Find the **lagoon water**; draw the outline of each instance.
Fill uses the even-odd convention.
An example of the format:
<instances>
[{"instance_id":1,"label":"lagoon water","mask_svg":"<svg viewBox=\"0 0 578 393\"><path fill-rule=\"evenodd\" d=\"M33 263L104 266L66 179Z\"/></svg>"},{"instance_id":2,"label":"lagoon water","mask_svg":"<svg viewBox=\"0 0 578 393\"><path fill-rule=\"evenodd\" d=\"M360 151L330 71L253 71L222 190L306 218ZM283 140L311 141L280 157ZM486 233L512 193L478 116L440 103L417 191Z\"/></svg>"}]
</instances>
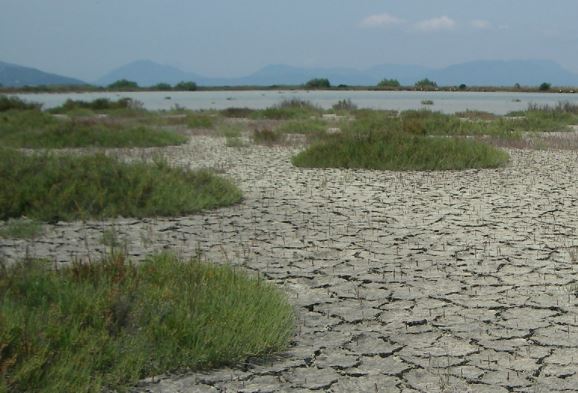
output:
<instances>
[{"instance_id":1,"label":"lagoon water","mask_svg":"<svg viewBox=\"0 0 578 393\"><path fill-rule=\"evenodd\" d=\"M317 91L295 90L268 90L264 91L208 91L186 92L162 92L52 93L17 94L21 99L42 103L45 109L60 105L68 99L92 101L97 98L117 99L127 97L141 102L146 110L169 110L177 106L195 110L222 109L233 107L246 107L254 109L261 109L275 105L285 100L294 98L306 100L327 109L340 100L349 99L360 108L402 110L426 108L447 113L452 113L469 109L485 111L501 115L513 111L526 109L529 104L554 105L560 102L570 102L578 105L578 94L539 93L489 92L445 92L385 91ZM422 100L432 100L434 105L422 105Z\"/></svg>"}]
</instances>

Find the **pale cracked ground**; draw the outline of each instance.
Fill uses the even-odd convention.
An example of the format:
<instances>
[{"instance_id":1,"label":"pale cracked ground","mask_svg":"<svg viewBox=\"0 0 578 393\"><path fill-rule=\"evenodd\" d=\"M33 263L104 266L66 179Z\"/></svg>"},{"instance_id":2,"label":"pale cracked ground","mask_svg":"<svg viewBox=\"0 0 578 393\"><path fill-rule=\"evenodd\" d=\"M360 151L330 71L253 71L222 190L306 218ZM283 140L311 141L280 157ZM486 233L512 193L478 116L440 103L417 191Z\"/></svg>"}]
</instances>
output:
<instances>
[{"instance_id":1,"label":"pale cracked ground","mask_svg":"<svg viewBox=\"0 0 578 393\"><path fill-rule=\"evenodd\" d=\"M504 169L433 173L296 169L288 161L295 149L258 147L240 149L226 148L222 139L195 136L190 145L165 150L171 161L178 165L218 167L238 183L245 193L245 201L237 206L183 218L61 224L51 226L45 236L33 242L1 240L0 251L9 261L23 255L48 256L61 263L89 254L93 259L106 248L101 244L104 232L116 231L135 257L166 248L187 256L201 252L206 259L241 265L271 280L287 292L296 309L298 323L292 347L281 357L226 370L177 376L165 376L140 384L135 390L151 392L300 392L314 390L336 392L541 392L578 391L578 236L578 156L575 152L511 151L512 162Z\"/></svg>"}]
</instances>

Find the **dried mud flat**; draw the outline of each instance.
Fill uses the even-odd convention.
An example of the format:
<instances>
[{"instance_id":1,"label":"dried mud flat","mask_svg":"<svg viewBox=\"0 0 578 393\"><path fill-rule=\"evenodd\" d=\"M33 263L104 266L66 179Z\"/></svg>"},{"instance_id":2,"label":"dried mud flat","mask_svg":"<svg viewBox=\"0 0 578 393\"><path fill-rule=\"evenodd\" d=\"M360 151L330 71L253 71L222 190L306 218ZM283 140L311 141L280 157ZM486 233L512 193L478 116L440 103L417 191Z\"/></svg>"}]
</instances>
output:
<instances>
[{"instance_id":1,"label":"dried mud flat","mask_svg":"<svg viewBox=\"0 0 578 393\"><path fill-rule=\"evenodd\" d=\"M241 205L177 219L122 220L51 224L42 238L31 241L0 240L0 255L9 261L27 255L52 258L57 263L66 263L75 258L96 258L107 249L102 235L113 233L135 258L167 248L185 256L200 255L210 260L240 265L274 282L287 292L299 318L293 343L286 353L273 359L250 362L237 368L182 375L167 375L141 382L134 391L153 392L298 392L314 390L336 392L538 392L578 391L578 156L576 152L512 150L508 168L435 173L300 169L289 164L294 148L280 147L227 148L223 139L197 136L186 146L162 150L174 164L193 167L209 166L219 169L238 183L246 195ZM137 155L155 154L151 149Z\"/></svg>"}]
</instances>

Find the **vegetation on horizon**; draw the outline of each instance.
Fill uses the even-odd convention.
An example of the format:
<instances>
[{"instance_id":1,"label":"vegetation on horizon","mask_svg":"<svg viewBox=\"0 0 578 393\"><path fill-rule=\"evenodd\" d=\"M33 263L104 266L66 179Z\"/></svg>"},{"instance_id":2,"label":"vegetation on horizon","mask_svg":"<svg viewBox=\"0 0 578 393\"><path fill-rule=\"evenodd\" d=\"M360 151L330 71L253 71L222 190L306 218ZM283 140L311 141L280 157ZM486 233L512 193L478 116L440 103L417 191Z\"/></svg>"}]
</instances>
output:
<instances>
[{"instance_id":1,"label":"vegetation on horizon","mask_svg":"<svg viewBox=\"0 0 578 393\"><path fill-rule=\"evenodd\" d=\"M87 218L173 216L190 214L209 209L235 204L242 199L240 190L229 181L205 170L193 171L171 167L164 161L160 159L153 163L136 162L126 163L100 154L76 157L45 154L29 155L12 150L5 149L0 152L0 177L4 183L0 190L0 220L24 216L43 221L74 220Z\"/></svg>"},{"instance_id":2,"label":"vegetation on horizon","mask_svg":"<svg viewBox=\"0 0 578 393\"><path fill-rule=\"evenodd\" d=\"M294 314L284 295L271 285L229 267L202 263L196 260L184 262L169 254L155 255L136 267L121 254L114 254L93 263L73 263L71 267L52 269L50 261L24 260L12 267L0 266L0 391L86 392L123 391L143 378L169 372L204 369L235 364L249 357L263 356L280 351L288 346L294 327Z\"/></svg>"},{"instance_id":3,"label":"vegetation on horizon","mask_svg":"<svg viewBox=\"0 0 578 393\"><path fill-rule=\"evenodd\" d=\"M310 89L326 89L331 88L331 84L329 80L326 78L315 78L310 80L305 83L305 88Z\"/></svg>"}]
</instances>

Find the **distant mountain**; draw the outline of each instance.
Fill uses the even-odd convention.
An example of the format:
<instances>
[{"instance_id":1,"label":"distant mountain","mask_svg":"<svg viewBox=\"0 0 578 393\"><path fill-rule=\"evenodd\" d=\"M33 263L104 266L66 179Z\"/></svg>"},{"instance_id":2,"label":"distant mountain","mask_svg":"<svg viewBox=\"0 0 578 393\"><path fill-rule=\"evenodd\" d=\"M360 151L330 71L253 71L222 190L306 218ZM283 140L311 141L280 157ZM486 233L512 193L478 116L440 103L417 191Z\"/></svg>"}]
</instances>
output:
<instances>
[{"instance_id":1,"label":"distant mountain","mask_svg":"<svg viewBox=\"0 0 578 393\"><path fill-rule=\"evenodd\" d=\"M175 84L182 81L194 81L198 83L199 80L206 79L196 74L183 71L175 67L160 64L147 60L138 60L118 68L106 74L95 82L98 85L105 86L122 79L126 79L132 81L137 82L139 86L147 87L160 83L164 83Z\"/></svg>"},{"instance_id":2,"label":"distant mountain","mask_svg":"<svg viewBox=\"0 0 578 393\"><path fill-rule=\"evenodd\" d=\"M550 83L555 86L578 86L578 75L565 69L555 62L543 60L516 60L512 61L475 61L449 66L445 68L429 72L428 77L441 85L458 85L462 83L474 86L511 86L517 83L523 86L537 86L544 82Z\"/></svg>"},{"instance_id":3,"label":"distant mountain","mask_svg":"<svg viewBox=\"0 0 578 393\"><path fill-rule=\"evenodd\" d=\"M0 85L7 87L17 87L47 85L86 85L86 82L76 79L45 72L37 69L3 62L0 61Z\"/></svg>"},{"instance_id":4,"label":"distant mountain","mask_svg":"<svg viewBox=\"0 0 578 393\"><path fill-rule=\"evenodd\" d=\"M490 61L476 61L453 65L439 69L415 65L406 65L384 64L361 70L349 68L311 68L282 65L269 65L248 76L236 78L208 78L194 73L186 72L170 66L161 65L145 59L128 64L109 73L95 83L102 85L107 85L122 78L137 82L141 86L151 86L161 82L173 84L183 81L193 81L202 86L247 86L300 85L313 78L328 78L333 85L343 84L347 85L374 86L383 79L397 79L403 85L413 85L416 81L425 78L435 81L441 86L455 86L463 83L469 86L512 86L517 83L524 86L537 86L546 81L555 86L578 86L578 75L563 68L555 62L542 60Z\"/></svg>"}]
</instances>

